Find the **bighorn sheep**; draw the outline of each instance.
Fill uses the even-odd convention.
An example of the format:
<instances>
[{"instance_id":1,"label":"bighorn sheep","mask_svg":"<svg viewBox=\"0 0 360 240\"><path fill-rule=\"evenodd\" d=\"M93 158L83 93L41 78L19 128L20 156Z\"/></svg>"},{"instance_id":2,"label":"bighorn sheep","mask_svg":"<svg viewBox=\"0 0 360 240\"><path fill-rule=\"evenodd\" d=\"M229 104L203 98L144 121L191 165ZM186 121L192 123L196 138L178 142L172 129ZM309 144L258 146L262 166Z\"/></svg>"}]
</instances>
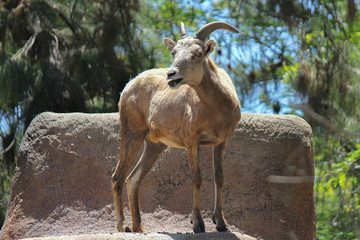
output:
<instances>
[{"instance_id":1,"label":"bighorn sheep","mask_svg":"<svg viewBox=\"0 0 360 240\"><path fill-rule=\"evenodd\" d=\"M112 177L112 184L118 231L131 231L129 227L124 223L124 216L122 204L122 188L125 180L132 220L132 232L144 232L145 230L141 222L138 195L138 191L141 180L154 164L167 145L176 148L185 148L187 153L189 166L192 172L192 179L194 191L193 199L194 203L191 221L193 225L193 231L196 233L205 231L204 223L200 213L199 191L202 180L199 167L199 145L212 146L213 158L213 167L215 178L215 205L213 215L213 220L218 231L227 231L227 225L222 212L222 196L223 176L222 163L227 142L240 119L241 112L239 99L231 79L224 70L216 66L209 56L216 44L213 40L205 41L212 32L218 29L225 29L237 33L237 29L226 23L220 22L214 22L206 25L196 32L195 37L187 37L183 22L181 23L180 32L181 38L177 43L169 38L164 38L164 43L173 56L173 62L170 68L149 70L142 73L128 83L121 95L119 103L120 121L120 144L119 161ZM141 156L131 173L127 176L128 171L144 141L144 148Z\"/></svg>"}]
</instances>

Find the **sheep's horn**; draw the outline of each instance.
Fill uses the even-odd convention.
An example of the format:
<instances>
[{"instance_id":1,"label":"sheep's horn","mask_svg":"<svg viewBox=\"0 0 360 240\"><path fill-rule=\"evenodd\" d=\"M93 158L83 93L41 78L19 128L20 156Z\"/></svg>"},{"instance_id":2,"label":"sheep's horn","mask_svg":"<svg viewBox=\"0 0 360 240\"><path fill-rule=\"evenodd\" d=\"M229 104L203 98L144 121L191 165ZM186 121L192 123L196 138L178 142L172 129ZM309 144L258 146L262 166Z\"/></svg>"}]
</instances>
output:
<instances>
[{"instance_id":1,"label":"sheep's horn","mask_svg":"<svg viewBox=\"0 0 360 240\"><path fill-rule=\"evenodd\" d=\"M180 35L181 39L185 38L187 36L184 24L185 23L181 22L180 27Z\"/></svg>"},{"instance_id":2,"label":"sheep's horn","mask_svg":"<svg viewBox=\"0 0 360 240\"><path fill-rule=\"evenodd\" d=\"M235 33L239 33L239 30L232 26L224 22L213 22L204 26L199 30L195 33L195 38L196 38L203 41L214 31L218 29L225 29Z\"/></svg>"}]
</instances>

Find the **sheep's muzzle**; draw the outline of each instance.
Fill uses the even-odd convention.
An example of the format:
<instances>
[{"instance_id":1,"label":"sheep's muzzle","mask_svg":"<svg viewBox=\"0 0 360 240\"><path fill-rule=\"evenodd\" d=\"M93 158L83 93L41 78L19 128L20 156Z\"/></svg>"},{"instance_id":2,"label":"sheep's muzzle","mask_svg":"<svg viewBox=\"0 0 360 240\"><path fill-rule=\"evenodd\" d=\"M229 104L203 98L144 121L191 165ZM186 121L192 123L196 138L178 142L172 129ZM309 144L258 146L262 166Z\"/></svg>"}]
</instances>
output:
<instances>
[{"instance_id":1,"label":"sheep's muzzle","mask_svg":"<svg viewBox=\"0 0 360 240\"><path fill-rule=\"evenodd\" d=\"M168 83L169 86L173 88L177 86L182 82L183 78L179 78L177 79L169 80Z\"/></svg>"}]
</instances>

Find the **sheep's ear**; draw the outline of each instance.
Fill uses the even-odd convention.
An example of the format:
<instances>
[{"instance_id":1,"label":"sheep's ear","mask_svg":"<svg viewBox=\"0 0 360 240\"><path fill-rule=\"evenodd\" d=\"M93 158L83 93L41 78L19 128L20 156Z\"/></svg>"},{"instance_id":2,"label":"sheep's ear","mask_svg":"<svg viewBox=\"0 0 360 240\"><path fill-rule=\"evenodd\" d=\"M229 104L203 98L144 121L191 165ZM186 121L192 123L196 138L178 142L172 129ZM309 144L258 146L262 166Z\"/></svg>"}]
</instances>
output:
<instances>
[{"instance_id":1,"label":"sheep's ear","mask_svg":"<svg viewBox=\"0 0 360 240\"><path fill-rule=\"evenodd\" d=\"M164 38L163 41L164 45L166 46L169 51L172 51L175 46L176 46L176 42L169 38Z\"/></svg>"},{"instance_id":2,"label":"sheep's ear","mask_svg":"<svg viewBox=\"0 0 360 240\"><path fill-rule=\"evenodd\" d=\"M203 49L204 56L205 58L209 56L213 51L216 44L217 43L213 40L211 39L207 41L204 46Z\"/></svg>"}]
</instances>

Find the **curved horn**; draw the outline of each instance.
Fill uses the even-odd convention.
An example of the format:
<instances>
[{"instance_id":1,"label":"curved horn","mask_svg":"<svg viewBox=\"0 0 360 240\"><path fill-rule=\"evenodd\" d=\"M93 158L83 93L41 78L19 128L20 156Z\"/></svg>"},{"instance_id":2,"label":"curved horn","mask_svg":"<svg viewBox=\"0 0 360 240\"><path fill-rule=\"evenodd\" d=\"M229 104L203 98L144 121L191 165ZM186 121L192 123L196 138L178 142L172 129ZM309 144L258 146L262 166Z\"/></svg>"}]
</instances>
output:
<instances>
[{"instance_id":1,"label":"curved horn","mask_svg":"<svg viewBox=\"0 0 360 240\"><path fill-rule=\"evenodd\" d=\"M195 33L195 38L196 38L203 41L214 31L218 29L225 29L235 33L239 33L239 30L232 26L224 22L213 22L204 26L199 30Z\"/></svg>"},{"instance_id":2,"label":"curved horn","mask_svg":"<svg viewBox=\"0 0 360 240\"><path fill-rule=\"evenodd\" d=\"M181 22L180 27L180 33L179 31L181 39L185 38L187 36L184 24L185 23Z\"/></svg>"}]
</instances>

